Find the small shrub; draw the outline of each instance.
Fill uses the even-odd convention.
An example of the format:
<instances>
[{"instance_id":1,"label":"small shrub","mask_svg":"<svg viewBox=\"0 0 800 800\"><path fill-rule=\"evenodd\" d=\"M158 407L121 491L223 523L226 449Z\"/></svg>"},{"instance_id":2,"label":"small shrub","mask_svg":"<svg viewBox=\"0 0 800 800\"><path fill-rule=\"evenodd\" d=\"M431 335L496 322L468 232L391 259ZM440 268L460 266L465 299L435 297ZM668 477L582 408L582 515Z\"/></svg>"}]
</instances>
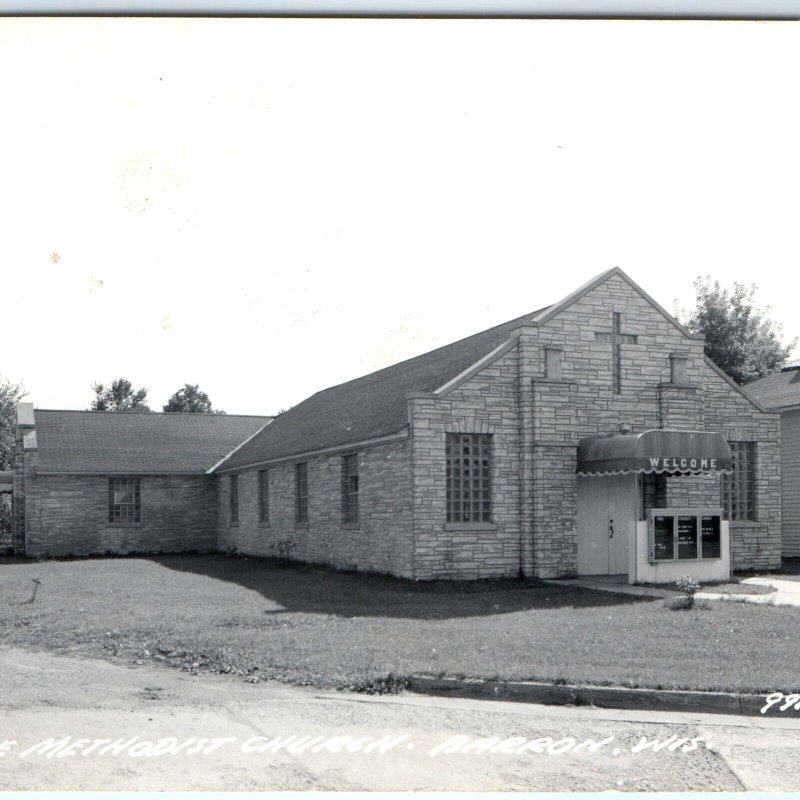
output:
<instances>
[{"instance_id":1,"label":"small shrub","mask_svg":"<svg viewBox=\"0 0 800 800\"><path fill-rule=\"evenodd\" d=\"M285 559L289 560L296 548L296 542L289 539L281 540L276 542L275 549L279 558Z\"/></svg>"},{"instance_id":2,"label":"small shrub","mask_svg":"<svg viewBox=\"0 0 800 800\"><path fill-rule=\"evenodd\" d=\"M689 609L694 607L694 594L701 589L701 585L692 577L685 575L676 580L676 588L684 594L684 598L679 598L685 602L684 608Z\"/></svg>"}]
</instances>

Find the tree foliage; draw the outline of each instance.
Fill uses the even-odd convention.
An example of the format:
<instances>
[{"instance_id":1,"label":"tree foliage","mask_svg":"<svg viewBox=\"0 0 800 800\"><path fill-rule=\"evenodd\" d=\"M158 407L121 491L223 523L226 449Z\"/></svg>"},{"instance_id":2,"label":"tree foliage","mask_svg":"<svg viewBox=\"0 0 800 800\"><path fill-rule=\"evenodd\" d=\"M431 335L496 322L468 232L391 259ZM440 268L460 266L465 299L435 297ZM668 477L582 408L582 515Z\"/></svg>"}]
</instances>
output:
<instances>
[{"instance_id":1,"label":"tree foliage","mask_svg":"<svg viewBox=\"0 0 800 800\"><path fill-rule=\"evenodd\" d=\"M16 424L16 404L27 394L21 384L14 383L0 376L0 471L13 468Z\"/></svg>"},{"instance_id":2,"label":"tree foliage","mask_svg":"<svg viewBox=\"0 0 800 800\"><path fill-rule=\"evenodd\" d=\"M199 389L199 384L192 385L187 383L170 397L166 405L163 406L163 412L170 412L198 413L209 414L223 414L226 412L220 411L215 411L212 407L212 403L208 395Z\"/></svg>"},{"instance_id":3,"label":"tree foliage","mask_svg":"<svg viewBox=\"0 0 800 800\"><path fill-rule=\"evenodd\" d=\"M0 471L12 469L14 460L16 421L16 404L27 394L22 385L14 383L0 376ZM11 543L12 519L11 495L7 493L0 493L0 545L6 547Z\"/></svg>"},{"instance_id":4,"label":"tree foliage","mask_svg":"<svg viewBox=\"0 0 800 800\"><path fill-rule=\"evenodd\" d=\"M90 406L90 410L97 411L124 412L147 412L151 410L146 403L148 389L134 389L130 381L123 378L117 378L112 381L111 386L107 387L100 383L94 384L92 388L95 393L95 397Z\"/></svg>"},{"instance_id":5,"label":"tree foliage","mask_svg":"<svg viewBox=\"0 0 800 800\"><path fill-rule=\"evenodd\" d=\"M745 384L777 371L786 364L796 343L796 339L785 345L782 342L783 331L781 325L768 318L769 308L759 309L753 304L757 286L735 282L730 290L722 288L719 282L706 275L695 279L696 308L690 313L684 312L678 315L689 330L705 335L705 354L738 384Z\"/></svg>"}]
</instances>

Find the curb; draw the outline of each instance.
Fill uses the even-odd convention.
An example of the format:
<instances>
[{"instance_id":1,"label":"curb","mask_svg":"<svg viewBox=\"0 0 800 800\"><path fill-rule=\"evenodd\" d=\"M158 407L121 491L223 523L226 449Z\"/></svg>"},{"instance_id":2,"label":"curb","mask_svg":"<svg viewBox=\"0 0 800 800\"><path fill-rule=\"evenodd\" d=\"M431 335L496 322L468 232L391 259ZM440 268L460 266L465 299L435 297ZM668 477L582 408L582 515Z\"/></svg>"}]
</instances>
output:
<instances>
[{"instance_id":1,"label":"curb","mask_svg":"<svg viewBox=\"0 0 800 800\"><path fill-rule=\"evenodd\" d=\"M554 705L593 706L603 708L759 716L780 716L774 705L764 715L759 711L765 704L766 695L676 690L663 690L600 686L586 686L525 682L462 680L421 676L410 676L407 681L407 688L416 693L446 697L499 700Z\"/></svg>"}]
</instances>

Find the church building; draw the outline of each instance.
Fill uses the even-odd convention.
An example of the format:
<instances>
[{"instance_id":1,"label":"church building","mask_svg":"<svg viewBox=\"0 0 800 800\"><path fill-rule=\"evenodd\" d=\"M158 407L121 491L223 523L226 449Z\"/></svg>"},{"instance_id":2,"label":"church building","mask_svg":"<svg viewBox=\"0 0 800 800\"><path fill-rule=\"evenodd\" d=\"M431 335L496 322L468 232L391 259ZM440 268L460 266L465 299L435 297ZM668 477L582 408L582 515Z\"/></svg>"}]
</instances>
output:
<instances>
[{"instance_id":1,"label":"church building","mask_svg":"<svg viewBox=\"0 0 800 800\"><path fill-rule=\"evenodd\" d=\"M418 579L470 579L521 575L548 578L579 575L619 575L631 582L667 582L687 573L702 581L728 579L731 569L779 567L781 554L780 418L747 395L703 354L703 337L692 334L619 269L611 269L553 305L382 370L320 392L275 418L243 418L239 440L214 458L210 447L204 450L202 505L194 494L146 487L164 448L153 439L129 466L109 457L108 469L94 464L92 485L70 468L70 451L59 443L73 421L50 426L48 448L62 448L58 487L32 463L38 445L20 428L18 474L25 473L24 518L17 530L18 547L30 555L99 552L141 552L198 549L281 558ZM180 535L136 535L172 502L175 518L194 520ZM103 537L85 537L99 519ZM66 504L71 492L80 494L80 503ZM112 452L113 439L96 444Z\"/></svg>"}]
</instances>

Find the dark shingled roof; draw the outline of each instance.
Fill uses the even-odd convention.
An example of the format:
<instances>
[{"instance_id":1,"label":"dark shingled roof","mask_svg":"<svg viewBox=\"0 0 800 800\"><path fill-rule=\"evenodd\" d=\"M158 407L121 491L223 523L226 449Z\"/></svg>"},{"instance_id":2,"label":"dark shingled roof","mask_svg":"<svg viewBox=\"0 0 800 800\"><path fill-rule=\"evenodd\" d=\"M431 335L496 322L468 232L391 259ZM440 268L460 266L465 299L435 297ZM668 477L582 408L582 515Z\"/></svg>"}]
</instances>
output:
<instances>
[{"instance_id":1,"label":"dark shingled roof","mask_svg":"<svg viewBox=\"0 0 800 800\"><path fill-rule=\"evenodd\" d=\"M407 395L414 392L431 392L439 388L507 341L512 330L531 322L534 317L547 309L541 309L451 344L351 381L321 391L277 417L273 423L234 453L219 467L222 471L311 451L363 441L399 432L408 424Z\"/></svg>"},{"instance_id":2,"label":"dark shingled roof","mask_svg":"<svg viewBox=\"0 0 800 800\"><path fill-rule=\"evenodd\" d=\"M778 408L796 405L800 405L800 367L790 367L785 370L762 378L741 387L748 396L767 408Z\"/></svg>"},{"instance_id":3,"label":"dark shingled roof","mask_svg":"<svg viewBox=\"0 0 800 800\"><path fill-rule=\"evenodd\" d=\"M35 409L35 417L38 452L37 470L73 473L204 473L234 448L269 422L271 417L177 413L124 413Z\"/></svg>"}]
</instances>

